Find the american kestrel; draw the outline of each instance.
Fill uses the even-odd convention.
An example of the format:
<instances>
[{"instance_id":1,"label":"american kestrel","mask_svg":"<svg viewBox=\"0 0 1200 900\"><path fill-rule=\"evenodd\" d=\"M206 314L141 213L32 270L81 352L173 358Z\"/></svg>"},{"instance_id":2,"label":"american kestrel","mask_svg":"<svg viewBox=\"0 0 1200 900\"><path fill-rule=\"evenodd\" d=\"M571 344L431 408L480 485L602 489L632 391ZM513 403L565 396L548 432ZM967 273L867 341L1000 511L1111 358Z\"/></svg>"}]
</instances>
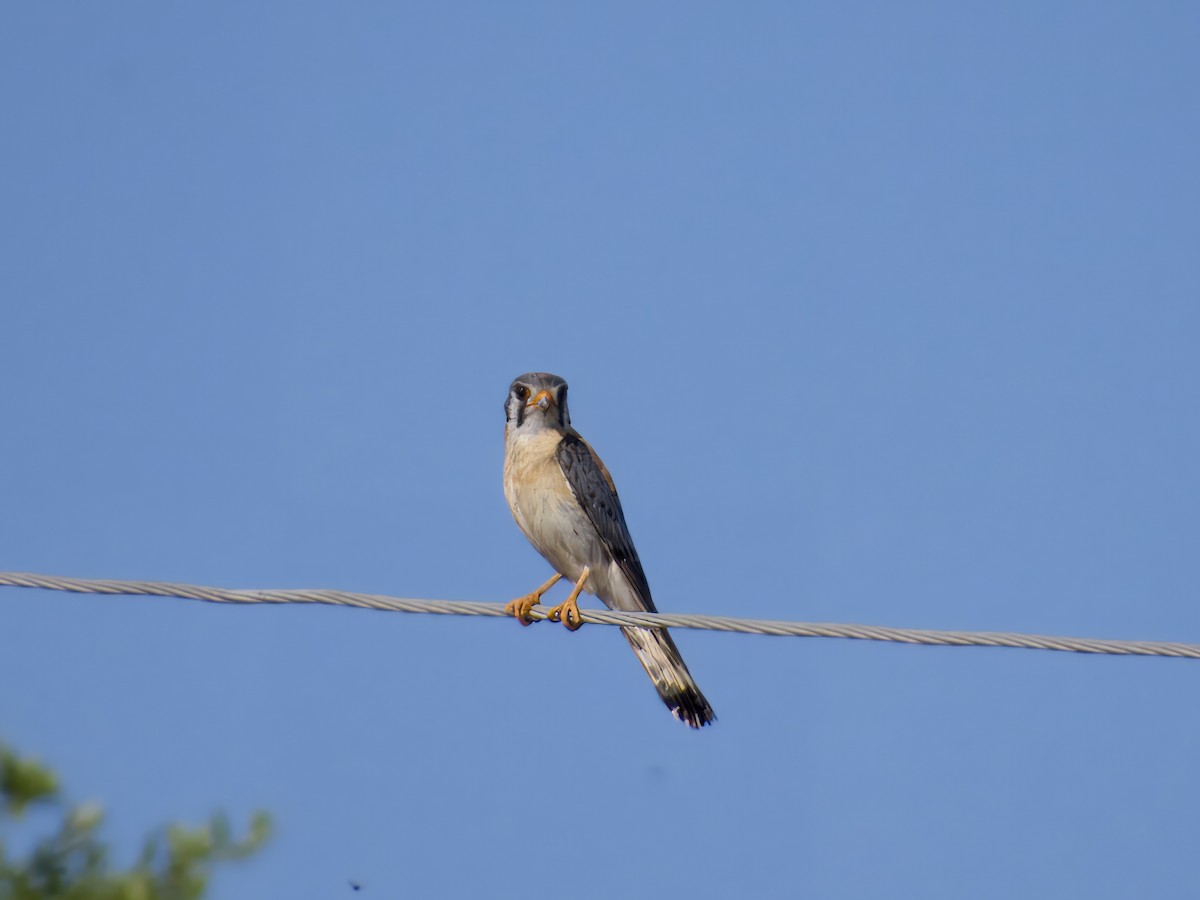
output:
<instances>
[{"instance_id":1,"label":"american kestrel","mask_svg":"<svg viewBox=\"0 0 1200 900\"><path fill-rule=\"evenodd\" d=\"M582 626L577 600L584 589L615 610L656 612L647 580L631 538L613 480L592 447L571 426L567 406L567 383L559 376L546 373L529 373L519 376L510 387L506 402L504 491L514 518L529 541L557 573L532 593L511 601L505 609L527 625L529 611L562 576L575 584L567 599L547 615L573 631ZM624 627L620 628L673 715L695 729L715 720L714 712L690 674L671 636L664 629Z\"/></svg>"}]
</instances>

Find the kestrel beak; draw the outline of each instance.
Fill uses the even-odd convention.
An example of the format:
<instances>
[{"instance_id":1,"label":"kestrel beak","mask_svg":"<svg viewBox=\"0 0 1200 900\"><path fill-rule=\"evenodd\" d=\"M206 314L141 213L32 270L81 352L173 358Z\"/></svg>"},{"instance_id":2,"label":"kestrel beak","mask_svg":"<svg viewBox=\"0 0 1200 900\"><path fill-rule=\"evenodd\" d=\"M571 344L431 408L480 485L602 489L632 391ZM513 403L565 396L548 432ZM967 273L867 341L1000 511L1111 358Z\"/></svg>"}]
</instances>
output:
<instances>
[{"instance_id":1,"label":"kestrel beak","mask_svg":"<svg viewBox=\"0 0 1200 900\"><path fill-rule=\"evenodd\" d=\"M554 401L553 395L547 390L542 390L535 395L529 402L527 406L531 407L536 406L545 411Z\"/></svg>"}]
</instances>

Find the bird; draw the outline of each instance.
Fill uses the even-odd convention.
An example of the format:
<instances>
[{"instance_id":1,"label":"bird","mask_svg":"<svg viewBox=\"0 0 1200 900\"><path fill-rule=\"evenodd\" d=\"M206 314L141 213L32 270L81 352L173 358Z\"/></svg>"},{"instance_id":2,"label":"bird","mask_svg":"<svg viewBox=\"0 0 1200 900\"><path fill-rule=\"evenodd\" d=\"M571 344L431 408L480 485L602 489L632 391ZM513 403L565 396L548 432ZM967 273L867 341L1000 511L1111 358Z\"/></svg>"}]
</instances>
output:
<instances>
[{"instance_id":1,"label":"bird","mask_svg":"<svg viewBox=\"0 0 1200 900\"><path fill-rule=\"evenodd\" d=\"M555 575L531 593L510 601L504 609L524 625L531 624L530 610L563 577L575 585L564 602L550 609L547 617L574 632L583 624L577 601L582 591L597 595L608 608L625 611L657 612L643 567L634 546L613 479L595 451L572 426L567 404L568 383L560 376L543 372L531 372L519 376L511 383L506 399L504 493L514 519L527 539L555 570ZM693 679L672 637L665 629L624 626L620 628L673 716L696 730L715 721L713 709Z\"/></svg>"}]
</instances>

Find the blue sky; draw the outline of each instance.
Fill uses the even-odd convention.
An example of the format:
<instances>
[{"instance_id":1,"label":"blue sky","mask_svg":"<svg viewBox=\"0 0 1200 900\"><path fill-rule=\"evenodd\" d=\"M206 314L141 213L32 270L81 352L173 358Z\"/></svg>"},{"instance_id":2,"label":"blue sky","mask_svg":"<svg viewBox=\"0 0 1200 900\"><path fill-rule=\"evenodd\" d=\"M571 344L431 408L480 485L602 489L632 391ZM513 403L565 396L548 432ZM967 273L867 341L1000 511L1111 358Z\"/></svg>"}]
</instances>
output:
<instances>
[{"instance_id":1,"label":"blue sky","mask_svg":"<svg viewBox=\"0 0 1200 900\"><path fill-rule=\"evenodd\" d=\"M549 369L571 382L573 420L611 468L660 609L773 618L1199 642L1200 444L1199 14L1191 4L254 4L145 4L10 4L0 15L0 325L0 569L250 587L334 587L407 596L506 601L550 574L511 521L501 490L503 398L515 374ZM76 798L102 798L113 837L130 855L151 823L270 809L279 834L260 859L216 879L218 898L354 896L525 897L1190 897L1197 842L1200 663L679 632L677 641L721 721L698 735L669 718L618 632L320 608L227 608L177 601L0 590L0 737L58 767Z\"/></svg>"}]
</instances>

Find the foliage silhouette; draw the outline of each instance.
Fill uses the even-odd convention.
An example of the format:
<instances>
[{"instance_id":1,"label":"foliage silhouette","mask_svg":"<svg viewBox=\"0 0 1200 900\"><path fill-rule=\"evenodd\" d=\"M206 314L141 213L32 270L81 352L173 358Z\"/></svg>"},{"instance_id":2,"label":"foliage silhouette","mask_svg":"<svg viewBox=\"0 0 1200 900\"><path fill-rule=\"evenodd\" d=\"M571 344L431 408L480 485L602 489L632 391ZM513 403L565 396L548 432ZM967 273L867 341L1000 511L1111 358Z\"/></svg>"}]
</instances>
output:
<instances>
[{"instance_id":1,"label":"foliage silhouette","mask_svg":"<svg viewBox=\"0 0 1200 900\"><path fill-rule=\"evenodd\" d=\"M206 825L190 826L175 824L157 829L147 838L136 862L125 870L110 862L108 847L98 834L103 821L103 809L95 803L69 806L62 797L57 775L40 763L0 746L0 843L0 900L197 900L205 894L212 868L219 863L246 858L255 853L270 836L270 820L264 812L253 815L247 836L236 840L225 817L217 814ZM25 858L10 858L4 837L10 823L32 809L60 810L61 820L55 833L37 840Z\"/></svg>"}]
</instances>

